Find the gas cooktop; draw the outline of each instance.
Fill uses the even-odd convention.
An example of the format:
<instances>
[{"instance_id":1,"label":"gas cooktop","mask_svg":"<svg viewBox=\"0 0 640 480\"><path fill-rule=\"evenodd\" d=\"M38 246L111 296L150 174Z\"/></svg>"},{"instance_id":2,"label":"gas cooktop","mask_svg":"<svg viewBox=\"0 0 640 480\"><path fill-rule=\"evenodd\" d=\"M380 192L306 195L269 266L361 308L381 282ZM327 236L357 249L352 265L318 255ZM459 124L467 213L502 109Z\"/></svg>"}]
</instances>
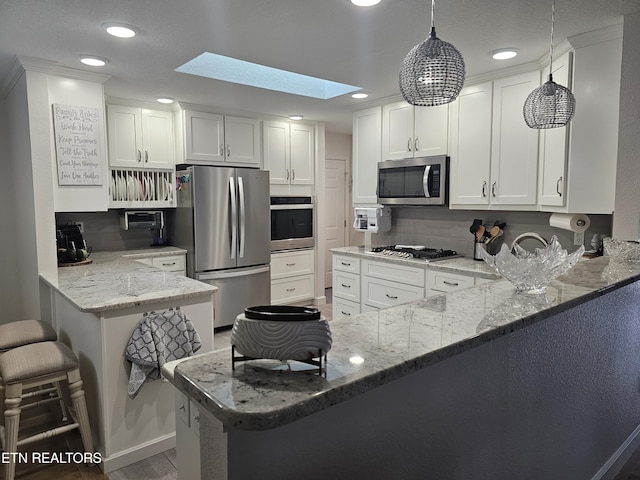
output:
<instances>
[{"instance_id":1,"label":"gas cooktop","mask_svg":"<svg viewBox=\"0 0 640 480\"><path fill-rule=\"evenodd\" d=\"M415 258L430 261L435 261L448 259L452 258L461 257L456 251L452 250L428 248L424 246L393 245L391 246L372 247L371 253L387 256L402 258Z\"/></svg>"}]
</instances>

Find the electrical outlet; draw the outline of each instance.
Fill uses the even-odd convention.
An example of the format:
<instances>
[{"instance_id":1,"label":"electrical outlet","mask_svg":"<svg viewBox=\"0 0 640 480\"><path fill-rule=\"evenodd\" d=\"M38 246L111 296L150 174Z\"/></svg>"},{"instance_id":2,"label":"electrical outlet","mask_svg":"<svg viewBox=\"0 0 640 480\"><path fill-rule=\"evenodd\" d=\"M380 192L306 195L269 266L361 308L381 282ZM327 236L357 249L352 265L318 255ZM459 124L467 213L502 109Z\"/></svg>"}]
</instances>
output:
<instances>
[{"instance_id":1,"label":"electrical outlet","mask_svg":"<svg viewBox=\"0 0 640 480\"><path fill-rule=\"evenodd\" d=\"M76 222L76 224L79 228L81 234L84 234L84 223L82 222Z\"/></svg>"},{"instance_id":2,"label":"electrical outlet","mask_svg":"<svg viewBox=\"0 0 640 480\"><path fill-rule=\"evenodd\" d=\"M574 235L574 245L578 246L584 244L584 232L575 232Z\"/></svg>"}]
</instances>

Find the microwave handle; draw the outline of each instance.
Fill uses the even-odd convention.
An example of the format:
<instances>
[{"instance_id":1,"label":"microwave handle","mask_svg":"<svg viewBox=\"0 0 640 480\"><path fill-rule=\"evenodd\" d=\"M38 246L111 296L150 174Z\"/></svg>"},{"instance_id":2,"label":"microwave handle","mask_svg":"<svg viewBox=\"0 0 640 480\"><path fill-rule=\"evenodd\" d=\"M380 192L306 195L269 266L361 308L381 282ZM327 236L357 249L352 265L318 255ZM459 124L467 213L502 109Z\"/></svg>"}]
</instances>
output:
<instances>
[{"instance_id":1,"label":"microwave handle","mask_svg":"<svg viewBox=\"0 0 640 480\"><path fill-rule=\"evenodd\" d=\"M423 188L425 193L425 197L428 198L432 195L430 195L429 183L428 179L431 168L431 165L426 165L425 168L423 175Z\"/></svg>"}]
</instances>

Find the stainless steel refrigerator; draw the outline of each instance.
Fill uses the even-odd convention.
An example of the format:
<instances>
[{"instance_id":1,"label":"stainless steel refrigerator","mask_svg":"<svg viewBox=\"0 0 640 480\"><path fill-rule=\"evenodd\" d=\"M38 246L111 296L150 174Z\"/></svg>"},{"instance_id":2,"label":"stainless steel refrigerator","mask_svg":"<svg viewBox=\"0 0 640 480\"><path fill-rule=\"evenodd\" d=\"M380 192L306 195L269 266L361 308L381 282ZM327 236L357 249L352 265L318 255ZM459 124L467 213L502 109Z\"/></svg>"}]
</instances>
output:
<instances>
[{"instance_id":1,"label":"stainless steel refrigerator","mask_svg":"<svg viewBox=\"0 0 640 480\"><path fill-rule=\"evenodd\" d=\"M269 172L256 169L207 166L191 166L184 170L177 171L181 186L177 193L177 207L169 219L169 236L172 244L187 250L187 271L189 276L198 280L218 287L214 312L214 328L231 325L238 314L242 313L247 306L270 305L270 227Z\"/></svg>"}]
</instances>

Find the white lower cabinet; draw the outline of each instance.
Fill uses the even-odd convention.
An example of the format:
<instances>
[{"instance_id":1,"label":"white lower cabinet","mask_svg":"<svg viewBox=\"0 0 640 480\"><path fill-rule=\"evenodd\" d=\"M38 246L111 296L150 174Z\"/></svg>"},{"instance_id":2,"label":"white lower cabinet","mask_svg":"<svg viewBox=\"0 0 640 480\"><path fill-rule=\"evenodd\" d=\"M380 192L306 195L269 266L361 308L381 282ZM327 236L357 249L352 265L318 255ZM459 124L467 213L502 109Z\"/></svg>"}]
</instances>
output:
<instances>
[{"instance_id":1,"label":"white lower cabinet","mask_svg":"<svg viewBox=\"0 0 640 480\"><path fill-rule=\"evenodd\" d=\"M333 274L332 283L333 287L332 316L333 319L342 318L348 318L356 315L360 313L360 259L355 257L334 254L332 259L333 265Z\"/></svg>"},{"instance_id":2,"label":"white lower cabinet","mask_svg":"<svg viewBox=\"0 0 640 480\"><path fill-rule=\"evenodd\" d=\"M315 258L313 249L303 249L272 253L271 258L271 302L273 305L298 303L313 299L315 287L314 268L314 260Z\"/></svg>"},{"instance_id":3,"label":"white lower cabinet","mask_svg":"<svg viewBox=\"0 0 640 480\"><path fill-rule=\"evenodd\" d=\"M200 464L200 413L195 403L189 400L187 396L176 389L176 406L175 410L176 418L176 453L178 480L201 479Z\"/></svg>"},{"instance_id":4,"label":"white lower cabinet","mask_svg":"<svg viewBox=\"0 0 640 480\"><path fill-rule=\"evenodd\" d=\"M186 275L186 265L185 254L179 254L175 255L151 255L141 258L134 259L138 262L164 270L169 271L182 275Z\"/></svg>"},{"instance_id":5,"label":"white lower cabinet","mask_svg":"<svg viewBox=\"0 0 640 480\"><path fill-rule=\"evenodd\" d=\"M383 261L376 261L367 259L362 261L361 276L361 306L365 306L377 308L385 308L419 299L424 298L425 272L424 268L395 264Z\"/></svg>"},{"instance_id":6,"label":"white lower cabinet","mask_svg":"<svg viewBox=\"0 0 640 480\"><path fill-rule=\"evenodd\" d=\"M491 280L480 278L476 278L472 275L468 275L430 270L426 270L426 296L436 295L441 293L445 293L466 288L488 282Z\"/></svg>"}]
</instances>

